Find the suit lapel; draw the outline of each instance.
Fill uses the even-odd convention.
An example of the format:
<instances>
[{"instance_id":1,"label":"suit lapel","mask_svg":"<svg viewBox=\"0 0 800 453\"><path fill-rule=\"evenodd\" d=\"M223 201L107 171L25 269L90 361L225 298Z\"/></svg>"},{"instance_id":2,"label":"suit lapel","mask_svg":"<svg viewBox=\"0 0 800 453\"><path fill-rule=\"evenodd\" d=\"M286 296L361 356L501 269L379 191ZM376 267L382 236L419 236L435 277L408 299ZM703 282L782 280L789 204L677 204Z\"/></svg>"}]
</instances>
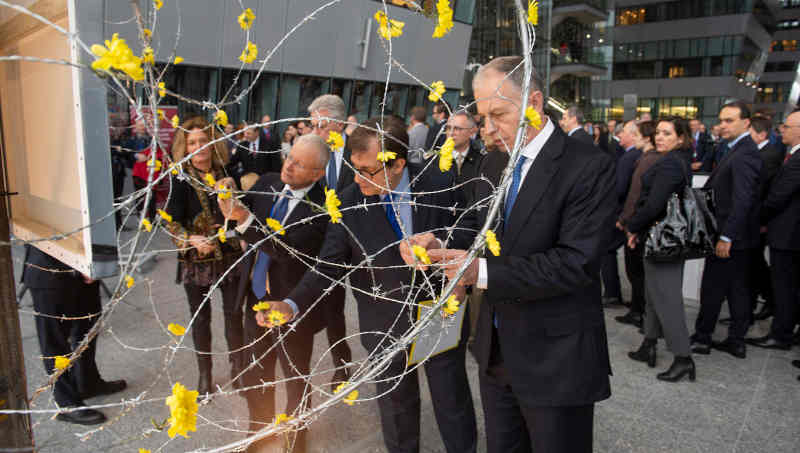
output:
<instances>
[{"instance_id":1,"label":"suit lapel","mask_svg":"<svg viewBox=\"0 0 800 453\"><path fill-rule=\"evenodd\" d=\"M513 246L520 233L524 230L524 223L538 204L549 186L552 179L558 170L557 159L563 151L564 141L564 134L555 130L532 164L520 188L514 205L511 212L504 240L508 245L507 251Z\"/></svg>"}]
</instances>

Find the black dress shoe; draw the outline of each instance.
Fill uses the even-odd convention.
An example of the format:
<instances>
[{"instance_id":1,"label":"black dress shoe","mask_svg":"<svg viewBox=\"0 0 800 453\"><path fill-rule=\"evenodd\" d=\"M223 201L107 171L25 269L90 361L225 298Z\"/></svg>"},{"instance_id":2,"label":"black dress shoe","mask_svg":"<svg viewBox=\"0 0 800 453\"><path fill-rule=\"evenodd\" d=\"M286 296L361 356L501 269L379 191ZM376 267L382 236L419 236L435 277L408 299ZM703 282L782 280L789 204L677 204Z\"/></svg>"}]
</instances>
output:
<instances>
[{"instance_id":1,"label":"black dress shoe","mask_svg":"<svg viewBox=\"0 0 800 453\"><path fill-rule=\"evenodd\" d=\"M639 349L628 353L629 358L633 360L647 363L650 368L656 367L656 349L657 341L654 339L649 339L645 338Z\"/></svg>"},{"instance_id":2,"label":"black dress shoe","mask_svg":"<svg viewBox=\"0 0 800 453\"><path fill-rule=\"evenodd\" d=\"M725 317L727 318L723 318L719 319L718 323L724 325L729 325L731 322L731 318L729 317Z\"/></svg>"},{"instance_id":3,"label":"black dress shoe","mask_svg":"<svg viewBox=\"0 0 800 453\"><path fill-rule=\"evenodd\" d=\"M82 399L87 399L95 397L113 394L124 390L128 386L125 380L106 381L102 379L88 388L81 394Z\"/></svg>"},{"instance_id":4,"label":"black dress shoe","mask_svg":"<svg viewBox=\"0 0 800 453\"><path fill-rule=\"evenodd\" d=\"M691 357L680 357L676 356L672 364L668 370L657 375L657 379L669 382L677 382L687 375L690 381L694 382L696 378L696 371L695 364Z\"/></svg>"},{"instance_id":5,"label":"black dress shoe","mask_svg":"<svg viewBox=\"0 0 800 453\"><path fill-rule=\"evenodd\" d=\"M773 316L773 312L772 308L765 304L763 305L762 305L761 309L753 315L753 319L759 321L761 320L765 320Z\"/></svg>"},{"instance_id":6,"label":"black dress shoe","mask_svg":"<svg viewBox=\"0 0 800 453\"><path fill-rule=\"evenodd\" d=\"M620 316L615 317L615 320L620 323L632 325L638 327L643 327L643 318L642 314L633 311L629 311L626 315Z\"/></svg>"},{"instance_id":7,"label":"black dress shoe","mask_svg":"<svg viewBox=\"0 0 800 453\"><path fill-rule=\"evenodd\" d=\"M712 348L728 353L737 358L744 359L746 358L746 348L745 344L731 341L727 339L722 342L712 342Z\"/></svg>"},{"instance_id":8,"label":"black dress shoe","mask_svg":"<svg viewBox=\"0 0 800 453\"><path fill-rule=\"evenodd\" d=\"M62 421L75 424L86 425L95 425L103 423L107 420L105 415L103 413L93 409L81 409L79 410L60 413L56 415L56 419Z\"/></svg>"},{"instance_id":9,"label":"black dress shoe","mask_svg":"<svg viewBox=\"0 0 800 453\"><path fill-rule=\"evenodd\" d=\"M800 368L800 360L793 360L791 363L794 367L799 368Z\"/></svg>"},{"instance_id":10,"label":"black dress shoe","mask_svg":"<svg viewBox=\"0 0 800 453\"><path fill-rule=\"evenodd\" d=\"M691 351L696 354L709 355L711 351L711 344L699 341L692 340L691 345Z\"/></svg>"},{"instance_id":11,"label":"black dress shoe","mask_svg":"<svg viewBox=\"0 0 800 453\"><path fill-rule=\"evenodd\" d=\"M759 347L768 349L785 350L791 350L791 345L787 343L781 342L767 335L762 337L754 338L746 338L745 340L748 344Z\"/></svg>"}]
</instances>

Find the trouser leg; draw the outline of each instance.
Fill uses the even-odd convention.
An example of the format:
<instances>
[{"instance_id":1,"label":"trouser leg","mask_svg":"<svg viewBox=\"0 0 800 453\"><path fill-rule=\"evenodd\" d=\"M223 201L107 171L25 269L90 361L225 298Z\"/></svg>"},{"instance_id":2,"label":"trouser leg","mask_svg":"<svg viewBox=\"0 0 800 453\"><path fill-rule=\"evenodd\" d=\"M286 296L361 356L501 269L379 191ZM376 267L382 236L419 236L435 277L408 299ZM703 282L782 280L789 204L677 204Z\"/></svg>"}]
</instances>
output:
<instances>
[{"instance_id":1,"label":"trouser leg","mask_svg":"<svg viewBox=\"0 0 800 453\"><path fill-rule=\"evenodd\" d=\"M417 371L406 371L404 358L392 363L385 372L381 374L380 381L376 383L377 394L381 396L377 400L385 444L389 453L418 453L420 448L420 414L421 406Z\"/></svg>"},{"instance_id":2,"label":"trouser leg","mask_svg":"<svg viewBox=\"0 0 800 453\"><path fill-rule=\"evenodd\" d=\"M682 291L684 260L672 263L657 263L645 262L645 270L647 277L647 283L649 291L652 295L652 305L662 327L665 340L669 349L677 356L685 357L691 355L689 336L686 320Z\"/></svg>"}]
</instances>

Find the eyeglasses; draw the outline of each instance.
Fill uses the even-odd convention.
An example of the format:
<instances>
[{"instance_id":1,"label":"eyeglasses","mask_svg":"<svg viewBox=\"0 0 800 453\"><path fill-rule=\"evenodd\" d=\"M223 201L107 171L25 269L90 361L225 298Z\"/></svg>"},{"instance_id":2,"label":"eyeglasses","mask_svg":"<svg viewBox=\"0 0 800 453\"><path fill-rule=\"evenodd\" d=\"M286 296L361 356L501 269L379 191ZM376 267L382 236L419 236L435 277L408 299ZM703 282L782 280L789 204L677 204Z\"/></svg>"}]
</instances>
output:
<instances>
[{"instance_id":1,"label":"eyeglasses","mask_svg":"<svg viewBox=\"0 0 800 453\"><path fill-rule=\"evenodd\" d=\"M361 176L365 178L370 179L379 173L386 167L382 166L381 166L376 169L376 170L372 171L368 169L362 168L354 168Z\"/></svg>"},{"instance_id":2,"label":"eyeglasses","mask_svg":"<svg viewBox=\"0 0 800 453\"><path fill-rule=\"evenodd\" d=\"M471 128L460 127L451 125L447 125L446 127L445 125L445 131L448 132L460 132L469 130Z\"/></svg>"},{"instance_id":3,"label":"eyeglasses","mask_svg":"<svg viewBox=\"0 0 800 453\"><path fill-rule=\"evenodd\" d=\"M781 129L786 129L796 127L800 127L800 125L792 125L782 124L778 127Z\"/></svg>"},{"instance_id":4,"label":"eyeglasses","mask_svg":"<svg viewBox=\"0 0 800 453\"><path fill-rule=\"evenodd\" d=\"M287 166L293 165L297 167L302 170L320 170L324 167L307 167L297 160L293 158L291 154L289 154L286 158L285 162Z\"/></svg>"}]
</instances>

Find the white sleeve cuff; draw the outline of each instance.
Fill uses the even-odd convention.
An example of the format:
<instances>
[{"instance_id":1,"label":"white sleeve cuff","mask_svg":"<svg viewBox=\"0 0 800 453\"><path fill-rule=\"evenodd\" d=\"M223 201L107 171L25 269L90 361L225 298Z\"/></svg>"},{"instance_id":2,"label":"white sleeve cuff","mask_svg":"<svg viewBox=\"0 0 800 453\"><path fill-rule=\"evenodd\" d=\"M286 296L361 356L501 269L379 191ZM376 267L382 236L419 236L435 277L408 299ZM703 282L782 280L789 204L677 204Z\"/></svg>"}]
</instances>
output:
<instances>
[{"instance_id":1,"label":"white sleeve cuff","mask_svg":"<svg viewBox=\"0 0 800 453\"><path fill-rule=\"evenodd\" d=\"M478 258L478 276L477 281L475 286L479 289L485 290L488 289L488 275L486 259L484 258Z\"/></svg>"},{"instance_id":2,"label":"white sleeve cuff","mask_svg":"<svg viewBox=\"0 0 800 453\"><path fill-rule=\"evenodd\" d=\"M255 216L251 213L248 218L243 222L236 226L235 229L240 235L245 233L255 219Z\"/></svg>"}]
</instances>

